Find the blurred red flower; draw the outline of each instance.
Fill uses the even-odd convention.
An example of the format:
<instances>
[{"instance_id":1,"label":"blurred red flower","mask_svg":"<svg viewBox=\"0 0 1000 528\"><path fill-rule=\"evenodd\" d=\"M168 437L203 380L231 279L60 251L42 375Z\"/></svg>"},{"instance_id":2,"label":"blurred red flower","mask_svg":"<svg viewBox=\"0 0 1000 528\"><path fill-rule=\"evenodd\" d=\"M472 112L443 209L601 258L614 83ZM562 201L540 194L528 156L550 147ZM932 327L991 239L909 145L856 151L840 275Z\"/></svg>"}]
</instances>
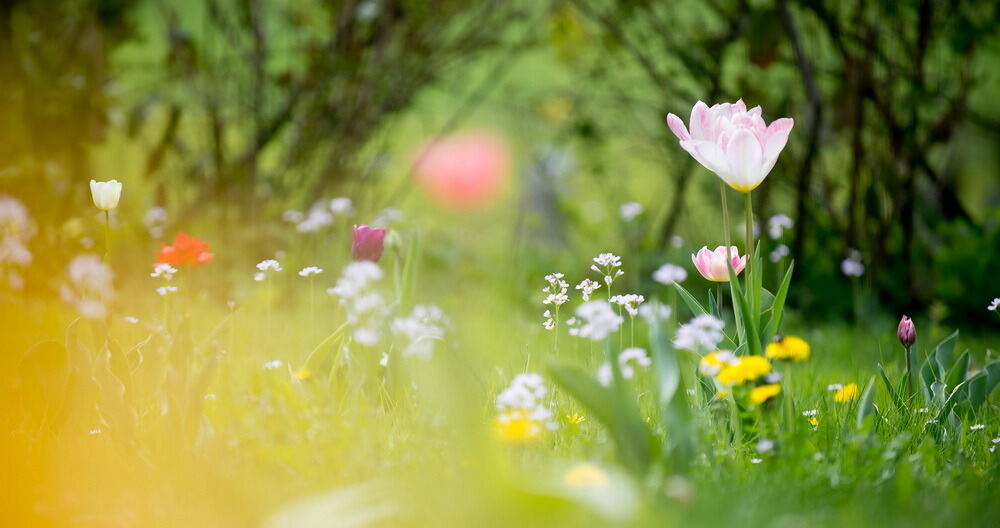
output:
<instances>
[{"instance_id":1,"label":"blurred red flower","mask_svg":"<svg viewBox=\"0 0 1000 528\"><path fill-rule=\"evenodd\" d=\"M158 262L169 264L176 267L187 266L194 266L206 264L214 259L214 255L209 252L210 248L209 244L199 239L180 232L175 237L174 244L169 246L161 243L161 248L156 254L156 258Z\"/></svg>"},{"instance_id":2,"label":"blurred red flower","mask_svg":"<svg viewBox=\"0 0 1000 528\"><path fill-rule=\"evenodd\" d=\"M505 177L507 155L506 146L500 138L489 133L480 132L455 135L434 141L427 145L419 155L415 163L415 174L418 181L429 195L443 205L460 209L471 209L486 205L494 200L501 190Z\"/></svg>"}]
</instances>

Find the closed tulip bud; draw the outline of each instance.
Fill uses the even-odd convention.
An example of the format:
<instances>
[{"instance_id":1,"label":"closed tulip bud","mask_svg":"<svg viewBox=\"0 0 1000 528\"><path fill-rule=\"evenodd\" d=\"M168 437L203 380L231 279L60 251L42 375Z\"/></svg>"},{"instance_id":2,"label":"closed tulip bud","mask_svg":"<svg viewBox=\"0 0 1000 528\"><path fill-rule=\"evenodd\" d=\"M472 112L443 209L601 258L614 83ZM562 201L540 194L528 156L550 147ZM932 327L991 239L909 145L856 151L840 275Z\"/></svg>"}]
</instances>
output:
<instances>
[{"instance_id":1,"label":"closed tulip bud","mask_svg":"<svg viewBox=\"0 0 1000 528\"><path fill-rule=\"evenodd\" d=\"M384 241L386 234L386 229L375 228L365 225L355 225L353 231L352 256L353 260L358 261L368 261L377 262L381 257L384 250Z\"/></svg>"},{"instance_id":2,"label":"closed tulip bud","mask_svg":"<svg viewBox=\"0 0 1000 528\"><path fill-rule=\"evenodd\" d=\"M116 180L112 180L105 182L98 182L91 179L90 185L93 201L96 207L104 211L109 211L117 207L120 199L122 188L122 184Z\"/></svg>"},{"instance_id":3,"label":"closed tulip bud","mask_svg":"<svg viewBox=\"0 0 1000 528\"><path fill-rule=\"evenodd\" d=\"M897 331L897 336L902 345L908 347L914 344L916 340L916 332L914 323L908 316L904 315L901 319Z\"/></svg>"}]
</instances>

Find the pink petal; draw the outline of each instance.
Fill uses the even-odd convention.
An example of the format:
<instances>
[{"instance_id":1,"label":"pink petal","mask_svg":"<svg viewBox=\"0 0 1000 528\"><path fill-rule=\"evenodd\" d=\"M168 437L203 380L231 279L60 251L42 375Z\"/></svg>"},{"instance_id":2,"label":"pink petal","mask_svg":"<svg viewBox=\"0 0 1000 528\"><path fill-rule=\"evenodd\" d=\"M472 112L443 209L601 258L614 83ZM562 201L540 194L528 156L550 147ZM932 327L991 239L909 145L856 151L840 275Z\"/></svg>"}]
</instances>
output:
<instances>
[{"instance_id":1,"label":"pink petal","mask_svg":"<svg viewBox=\"0 0 1000 528\"><path fill-rule=\"evenodd\" d=\"M667 123L670 130L681 140L690 140L691 137L685 125L681 119L673 113L669 113L667 117Z\"/></svg>"},{"instance_id":2,"label":"pink petal","mask_svg":"<svg viewBox=\"0 0 1000 528\"><path fill-rule=\"evenodd\" d=\"M765 176L770 172L787 142L788 137L794 123L792 118L783 118L775 121L768 127L763 146L763 159L762 174Z\"/></svg>"},{"instance_id":3,"label":"pink petal","mask_svg":"<svg viewBox=\"0 0 1000 528\"><path fill-rule=\"evenodd\" d=\"M711 129L710 110L704 102L698 101L692 109L691 116L689 122L691 139L700 140L712 140Z\"/></svg>"},{"instance_id":4,"label":"pink petal","mask_svg":"<svg viewBox=\"0 0 1000 528\"><path fill-rule=\"evenodd\" d=\"M725 154L729 164L730 174L731 179L726 181L732 186L743 192L747 192L757 186L762 179L761 173L763 154L761 145L752 132L744 129L736 132L730 140Z\"/></svg>"},{"instance_id":5,"label":"pink petal","mask_svg":"<svg viewBox=\"0 0 1000 528\"><path fill-rule=\"evenodd\" d=\"M681 142L681 146L690 153L701 164L707 169L720 176L725 173L728 173L728 163L724 152L716 143L708 141L691 140Z\"/></svg>"}]
</instances>

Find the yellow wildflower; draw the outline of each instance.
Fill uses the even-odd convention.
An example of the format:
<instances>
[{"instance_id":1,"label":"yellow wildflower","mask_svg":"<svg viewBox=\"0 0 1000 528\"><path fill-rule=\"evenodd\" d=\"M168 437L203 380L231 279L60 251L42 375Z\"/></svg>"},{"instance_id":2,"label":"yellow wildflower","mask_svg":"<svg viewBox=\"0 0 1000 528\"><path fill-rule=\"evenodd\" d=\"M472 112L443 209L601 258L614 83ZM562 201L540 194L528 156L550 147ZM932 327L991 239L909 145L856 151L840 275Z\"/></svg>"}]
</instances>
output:
<instances>
[{"instance_id":1,"label":"yellow wildflower","mask_svg":"<svg viewBox=\"0 0 1000 528\"><path fill-rule=\"evenodd\" d=\"M836 391L833 396L834 401L839 402L848 402L858 398L859 396L859 390L857 384L851 383Z\"/></svg>"},{"instance_id":2,"label":"yellow wildflower","mask_svg":"<svg viewBox=\"0 0 1000 528\"><path fill-rule=\"evenodd\" d=\"M512 444L529 442L538 439L544 430L543 424L540 422L531 418L528 413L522 410L514 410L500 413L494 421L494 432L501 441Z\"/></svg>"},{"instance_id":3,"label":"yellow wildflower","mask_svg":"<svg viewBox=\"0 0 1000 528\"><path fill-rule=\"evenodd\" d=\"M577 412L566 416L565 417L566 422L571 425L578 425L582 423L586 420L585 416Z\"/></svg>"},{"instance_id":4,"label":"yellow wildflower","mask_svg":"<svg viewBox=\"0 0 1000 528\"><path fill-rule=\"evenodd\" d=\"M809 359L811 349L809 344L804 340L798 337L792 336L778 336L773 342L769 343L765 350L765 356L771 359L793 361L801 361Z\"/></svg>"},{"instance_id":5,"label":"yellow wildflower","mask_svg":"<svg viewBox=\"0 0 1000 528\"><path fill-rule=\"evenodd\" d=\"M754 388L750 393L750 399L752 403L759 405L765 402L781 393L781 386L778 384L766 384Z\"/></svg>"},{"instance_id":6,"label":"yellow wildflower","mask_svg":"<svg viewBox=\"0 0 1000 528\"><path fill-rule=\"evenodd\" d=\"M717 376L717 380L724 385L738 385L746 382L755 380L771 371L771 364L767 359L761 356L752 355L740 357L737 363L732 365L728 365L721 370Z\"/></svg>"},{"instance_id":7,"label":"yellow wildflower","mask_svg":"<svg viewBox=\"0 0 1000 528\"><path fill-rule=\"evenodd\" d=\"M564 479L565 483L570 486L575 487L606 488L609 484L609 480L605 473L598 467L592 463L580 462L571 467L565 474Z\"/></svg>"},{"instance_id":8,"label":"yellow wildflower","mask_svg":"<svg viewBox=\"0 0 1000 528\"><path fill-rule=\"evenodd\" d=\"M709 376L714 376L718 374L722 368L738 363L738 359L731 351L725 350L718 350L702 357L699 363L699 371L702 375Z\"/></svg>"},{"instance_id":9,"label":"yellow wildflower","mask_svg":"<svg viewBox=\"0 0 1000 528\"><path fill-rule=\"evenodd\" d=\"M810 417L808 421L808 422L811 426L816 427L819 425L819 420L815 417Z\"/></svg>"},{"instance_id":10,"label":"yellow wildflower","mask_svg":"<svg viewBox=\"0 0 1000 528\"><path fill-rule=\"evenodd\" d=\"M301 381L306 381L312 378L312 372L305 367L301 367L295 374L296 378Z\"/></svg>"}]
</instances>

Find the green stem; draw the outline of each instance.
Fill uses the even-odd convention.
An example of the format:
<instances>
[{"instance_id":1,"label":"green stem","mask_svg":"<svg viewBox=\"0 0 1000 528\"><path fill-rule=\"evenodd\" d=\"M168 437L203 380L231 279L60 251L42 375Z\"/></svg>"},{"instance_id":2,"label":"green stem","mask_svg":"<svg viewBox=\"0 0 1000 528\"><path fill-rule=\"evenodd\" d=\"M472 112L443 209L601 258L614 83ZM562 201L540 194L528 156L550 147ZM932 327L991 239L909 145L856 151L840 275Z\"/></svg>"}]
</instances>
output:
<instances>
[{"instance_id":1,"label":"green stem","mask_svg":"<svg viewBox=\"0 0 1000 528\"><path fill-rule=\"evenodd\" d=\"M105 247L104 262L108 262L110 257L111 245L110 213L110 211L106 210L104 211L105 221Z\"/></svg>"},{"instance_id":2,"label":"green stem","mask_svg":"<svg viewBox=\"0 0 1000 528\"><path fill-rule=\"evenodd\" d=\"M905 346L906 372L909 397L912 400L914 389L913 385L912 366L911 357L912 345Z\"/></svg>"},{"instance_id":3,"label":"green stem","mask_svg":"<svg viewBox=\"0 0 1000 528\"><path fill-rule=\"evenodd\" d=\"M753 213L752 196L750 192L746 192L745 194L746 228L746 246L747 262L744 277L749 277L754 250L753 245ZM749 288L749 280L747 283Z\"/></svg>"},{"instance_id":4,"label":"green stem","mask_svg":"<svg viewBox=\"0 0 1000 528\"><path fill-rule=\"evenodd\" d=\"M730 226L726 193L726 185L721 179L719 180L721 204L723 219L724 241L727 248L731 245L730 230Z\"/></svg>"}]
</instances>

